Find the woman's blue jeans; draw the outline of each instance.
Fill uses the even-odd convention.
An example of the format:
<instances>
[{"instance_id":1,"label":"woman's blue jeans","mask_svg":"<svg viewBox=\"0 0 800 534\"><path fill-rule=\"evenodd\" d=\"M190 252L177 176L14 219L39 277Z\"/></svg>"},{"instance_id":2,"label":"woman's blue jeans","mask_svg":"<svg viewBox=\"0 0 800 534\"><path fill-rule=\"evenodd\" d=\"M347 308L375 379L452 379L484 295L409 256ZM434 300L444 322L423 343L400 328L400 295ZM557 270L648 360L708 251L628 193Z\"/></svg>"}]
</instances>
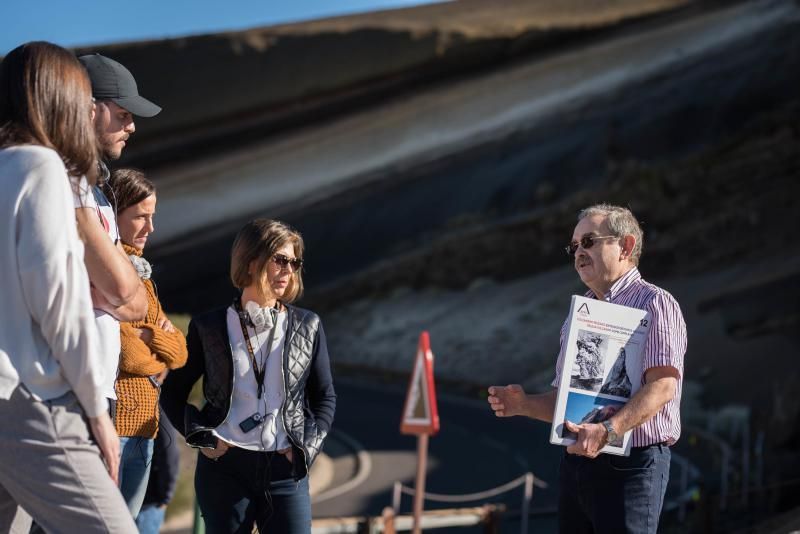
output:
<instances>
[{"instance_id":1,"label":"woman's blue jeans","mask_svg":"<svg viewBox=\"0 0 800 534\"><path fill-rule=\"evenodd\" d=\"M311 530L311 511L308 480L307 476L297 482L292 477L292 467L286 457L277 453L249 451L239 448L231 448L216 461L207 458L199 452L195 478L195 492L208 534L252 533L253 524L257 525L260 533L289 534L308 534Z\"/></svg>"},{"instance_id":2,"label":"woman's blue jeans","mask_svg":"<svg viewBox=\"0 0 800 534\"><path fill-rule=\"evenodd\" d=\"M165 506L154 504L147 504L142 507L136 519L136 523L140 534L159 534L162 525L164 521L165 513Z\"/></svg>"},{"instance_id":3,"label":"woman's blue jeans","mask_svg":"<svg viewBox=\"0 0 800 534\"><path fill-rule=\"evenodd\" d=\"M120 437L120 444L121 455L119 473L120 491L134 519L136 518L142 506L147 488L153 451L153 439L138 437Z\"/></svg>"}]
</instances>

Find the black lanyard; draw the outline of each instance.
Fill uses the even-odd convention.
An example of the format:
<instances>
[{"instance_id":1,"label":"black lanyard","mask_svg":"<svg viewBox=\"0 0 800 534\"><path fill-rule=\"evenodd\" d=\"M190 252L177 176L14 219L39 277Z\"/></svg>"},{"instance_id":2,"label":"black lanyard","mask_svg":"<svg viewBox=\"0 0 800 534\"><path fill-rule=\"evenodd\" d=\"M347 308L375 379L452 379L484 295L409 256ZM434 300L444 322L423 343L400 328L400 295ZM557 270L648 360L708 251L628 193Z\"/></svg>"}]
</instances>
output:
<instances>
[{"instance_id":1,"label":"black lanyard","mask_svg":"<svg viewBox=\"0 0 800 534\"><path fill-rule=\"evenodd\" d=\"M238 316L247 347L251 360L257 386L257 396L260 400L263 393L266 368L267 362L271 352L275 333L278 327L278 319L276 315L273 326L270 331L267 343L267 356L263 362L263 367L259 368L251 342L246 323L244 319L245 313L242 309L240 301L238 298L234 300L234 306ZM263 345L259 350L263 357ZM276 308L277 310L280 302L276 301Z\"/></svg>"}]
</instances>

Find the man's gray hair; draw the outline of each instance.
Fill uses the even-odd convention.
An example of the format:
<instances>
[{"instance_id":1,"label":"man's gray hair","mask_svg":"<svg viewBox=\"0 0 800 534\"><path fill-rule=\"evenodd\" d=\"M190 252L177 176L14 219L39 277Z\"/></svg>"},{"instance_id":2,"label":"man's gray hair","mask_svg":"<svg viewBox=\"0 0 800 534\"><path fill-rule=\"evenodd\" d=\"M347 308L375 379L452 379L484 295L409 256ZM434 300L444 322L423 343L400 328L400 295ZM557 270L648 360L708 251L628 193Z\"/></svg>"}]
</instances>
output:
<instances>
[{"instance_id":1,"label":"man's gray hair","mask_svg":"<svg viewBox=\"0 0 800 534\"><path fill-rule=\"evenodd\" d=\"M590 216L601 215L607 217L608 227L612 234L621 238L627 235L632 235L635 239L635 244L630 257L633 264L638 266L643 247L643 233L639 224L635 217L628 208L604 203L593 205L582 210L578 216L578 221Z\"/></svg>"}]
</instances>

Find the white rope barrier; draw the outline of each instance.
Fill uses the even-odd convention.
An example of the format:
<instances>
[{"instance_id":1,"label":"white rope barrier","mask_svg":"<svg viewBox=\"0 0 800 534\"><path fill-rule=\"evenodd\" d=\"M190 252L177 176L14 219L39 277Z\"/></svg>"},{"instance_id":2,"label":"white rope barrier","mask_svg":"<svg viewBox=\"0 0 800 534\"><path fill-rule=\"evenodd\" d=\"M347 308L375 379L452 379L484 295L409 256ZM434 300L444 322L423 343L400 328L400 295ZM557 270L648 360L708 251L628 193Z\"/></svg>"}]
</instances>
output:
<instances>
[{"instance_id":1,"label":"white rope barrier","mask_svg":"<svg viewBox=\"0 0 800 534\"><path fill-rule=\"evenodd\" d=\"M423 497L427 500L448 503L457 503L482 500L502 494L524 484L528 475L533 476L532 474L528 473L502 485L480 492L468 494L454 495L449 495L424 492ZM401 484L399 489L404 493L411 496L415 495L415 489ZM547 483L539 480L534 477L534 485L540 488L548 488Z\"/></svg>"}]
</instances>

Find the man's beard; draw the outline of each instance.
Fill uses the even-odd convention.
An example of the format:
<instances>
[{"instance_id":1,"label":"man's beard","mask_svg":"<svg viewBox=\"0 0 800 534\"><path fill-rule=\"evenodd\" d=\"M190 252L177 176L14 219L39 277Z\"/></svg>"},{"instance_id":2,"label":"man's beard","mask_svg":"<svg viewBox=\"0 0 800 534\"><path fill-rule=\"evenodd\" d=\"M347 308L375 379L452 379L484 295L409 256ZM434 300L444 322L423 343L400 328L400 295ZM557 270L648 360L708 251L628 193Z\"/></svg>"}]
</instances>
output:
<instances>
[{"instance_id":1,"label":"man's beard","mask_svg":"<svg viewBox=\"0 0 800 534\"><path fill-rule=\"evenodd\" d=\"M113 135L97 132L98 145L103 158L106 161L113 161L117 160L121 157L122 149L116 147L116 142ZM126 136L121 140L126 141L129 136Z\"/></svg>"}]
</instances>

